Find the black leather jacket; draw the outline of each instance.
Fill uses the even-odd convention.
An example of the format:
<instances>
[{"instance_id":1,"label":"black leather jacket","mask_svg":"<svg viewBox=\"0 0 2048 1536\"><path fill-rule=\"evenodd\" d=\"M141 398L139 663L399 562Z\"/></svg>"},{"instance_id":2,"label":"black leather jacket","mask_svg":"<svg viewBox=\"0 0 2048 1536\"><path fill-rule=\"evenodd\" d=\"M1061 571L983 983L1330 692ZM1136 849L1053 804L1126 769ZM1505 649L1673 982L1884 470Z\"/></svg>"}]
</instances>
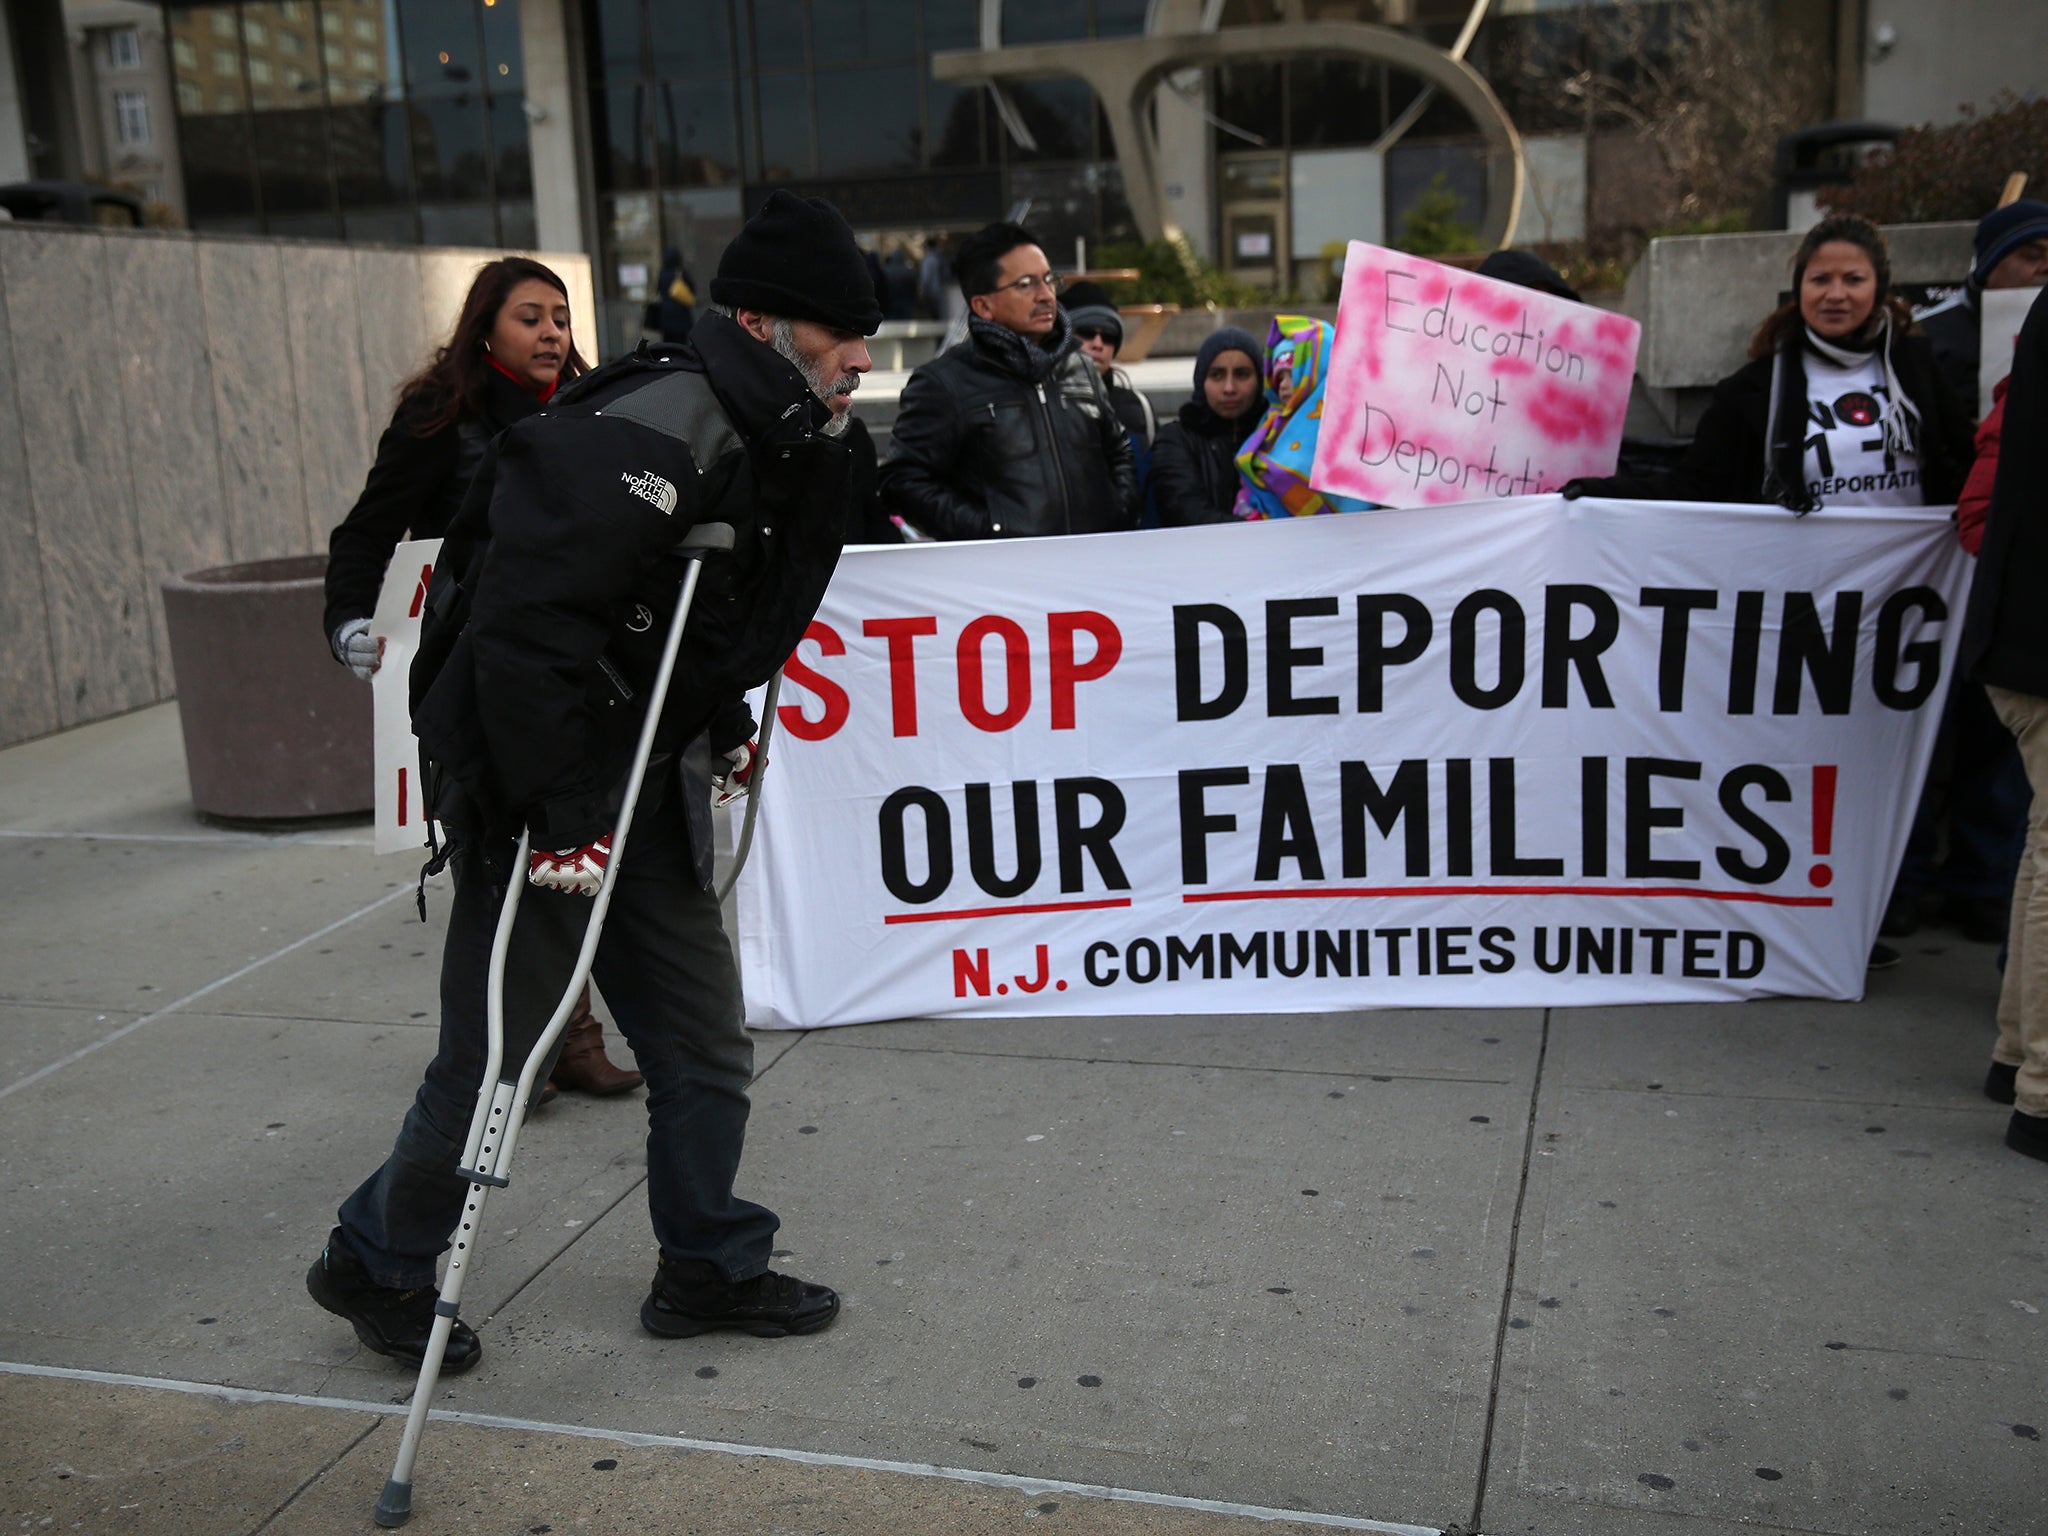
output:
<instances>
[{"instance_id":1,"label":"black leather jacket","mask_svg":"<svg viewBox=\"0 0 2048 1536\"><path fill-rule=\"evenodd\" d=\"M1255 413L1234 421L1220 417L1202 401L1191 400L1181 406L1177 420L1161 428L1152 453L1154 493L1162 526L1182 526L1235 521L1232 510L1242 481L1234 460L1239 446L1259 421Z\"/></svg>"},{"instance_id":2,"label":"black leather jacket","mask_svg":"<svg viewBox=\"0 0 2048 1536\"><path fill-rule=\"evenodd\" d=\"M889 461L880 468L880 493L887 509L936 539L966 539L1112 531L1135 527L1139 489L1129 439L1113 411L1099 373L1076 346L1063 310L1043 347L979 318L970 323L970 338L917 370L904 388Z\"/></svg>"}]
</instances>

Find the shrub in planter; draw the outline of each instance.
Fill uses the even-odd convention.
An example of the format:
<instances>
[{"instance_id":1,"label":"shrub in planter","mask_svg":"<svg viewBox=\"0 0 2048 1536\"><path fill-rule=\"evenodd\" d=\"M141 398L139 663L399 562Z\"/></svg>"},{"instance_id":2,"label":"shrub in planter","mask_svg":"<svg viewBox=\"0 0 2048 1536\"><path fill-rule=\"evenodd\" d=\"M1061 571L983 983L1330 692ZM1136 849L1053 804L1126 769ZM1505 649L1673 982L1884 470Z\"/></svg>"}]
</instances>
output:
<instances>
[{"instance_id":1,"label":"shrub in planter","mask_svg":"<svg viewBox=\"0 0 2048 1536\"><path fill-rule=\"evenodd\" d=\"M2007 90L1994 99L1992 110L1981 115L1967 105L1959 122L1939 127L1929 126L1906 130L1893 148L1873 152L1847 185L1823 190L1818 200L1831 211L1859 214L1879 224L1976 220L1994 208L2010 173L2027 172L2029 196L2048 196L2048 98L2024 101Z\"/></svg>"}]
</instances>

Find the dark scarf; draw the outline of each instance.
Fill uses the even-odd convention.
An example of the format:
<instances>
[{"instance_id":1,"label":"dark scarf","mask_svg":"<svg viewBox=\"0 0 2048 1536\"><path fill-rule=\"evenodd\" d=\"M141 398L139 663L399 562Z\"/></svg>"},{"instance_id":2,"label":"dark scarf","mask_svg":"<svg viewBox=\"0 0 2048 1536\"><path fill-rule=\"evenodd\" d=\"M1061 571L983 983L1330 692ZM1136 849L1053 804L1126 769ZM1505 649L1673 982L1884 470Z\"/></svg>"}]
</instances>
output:
<instances>
[{"instance_id":1,"label":"dark scarf","mask_svg":"<svg viewBox=\"0 0 2048 1536\"><path fill-rule=\"evenodd\" d=\"M1053 328L1041 342L1027 338L1005 327L976 316L969 317L969 335L976 349L1003 371L1030 383L1042 383L1051 377L1079 346L1065 310L1056 310Z\"/></svg>"}]
</instances>

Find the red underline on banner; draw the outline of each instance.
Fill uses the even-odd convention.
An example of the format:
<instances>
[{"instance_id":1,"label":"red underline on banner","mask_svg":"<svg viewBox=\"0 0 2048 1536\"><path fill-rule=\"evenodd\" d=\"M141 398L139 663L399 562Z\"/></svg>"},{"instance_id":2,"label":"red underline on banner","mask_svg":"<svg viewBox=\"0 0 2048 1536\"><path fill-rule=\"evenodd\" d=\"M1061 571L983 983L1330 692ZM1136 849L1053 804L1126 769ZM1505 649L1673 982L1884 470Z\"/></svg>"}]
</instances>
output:
<instances>
[{"instance_id":1,"label":"red underline on banner","mask_svg":"<svg viewBox=\"0 0 2048 1536\"><path fill-rule=\"evenodd\" d=\"M1428 886L1266 890L1182 894L1183 903L1229 902L1253 900L1488 895L1535 896L1594 896L1697 899L1801 907L1832 907L1834 898L1823 896L1792 896L1749 891L1722 891L1681 887L1665 887L1471 885L1467 886Z\"/></svg>"},{"instance_id":2,"label":"red underline on banner","mask_svg":"<svg viewBox=\"0 0 2048 1536\"><path fill-rule=\"evenodd\" d=\"M885 915L885 924L892 924L969 919L1007 915L1041 914L1131 907L1130 897L1085 901L990 907L934 912L906 913Z\"/></svg>"}]
</instances>

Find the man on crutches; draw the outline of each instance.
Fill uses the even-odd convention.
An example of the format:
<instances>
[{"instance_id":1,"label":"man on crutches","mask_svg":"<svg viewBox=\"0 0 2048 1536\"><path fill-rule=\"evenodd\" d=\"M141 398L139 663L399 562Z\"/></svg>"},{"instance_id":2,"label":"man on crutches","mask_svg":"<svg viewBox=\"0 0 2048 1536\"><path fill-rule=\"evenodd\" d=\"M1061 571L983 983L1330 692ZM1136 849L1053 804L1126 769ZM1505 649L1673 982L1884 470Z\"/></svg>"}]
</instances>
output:
<instances>
[{"instance_id":1,"label":"man on crutches","mask_svg":"<svg viewBox=\"0 0 2048 1536\"><path fill-rule=\"evenodd\" d=\"M436 802L452 837L455 890L442 968L440 1045L385 1163L345 1200L307 1289L373 1350L419 1368L435 1321L437 1258L448 1249L470 1182L459 1169L485 1069L490 956L510 880L527 880L504 953L504 1060L515 1075L562 993L611 857L611 841L678 595L691 529L728 524L733 548L704 559L594 957L594 974L648 1083L648 1198L660 1257L641 1323L670 1338L726 1327L770 1337L823 1329L839 1311L835 1292L767 1268L777 1216L732 1192L744 1140L752 1062L738 978L711 883L709 794L747 779L753 723L741 697L780 668L814 616L840 551L857 475L841 435L881 312L853 232L829 204L775 192L727 249L687 347L646 349L598 371L506 434L450 535L433 601L449 609L457 638L429 680L415 673L414 729L443 782ZM475 1331L454 1320L441 1369L468 1370L482 1354ZM522 830L534 851L513 868Z\"/></svg>"}]
</instances>

